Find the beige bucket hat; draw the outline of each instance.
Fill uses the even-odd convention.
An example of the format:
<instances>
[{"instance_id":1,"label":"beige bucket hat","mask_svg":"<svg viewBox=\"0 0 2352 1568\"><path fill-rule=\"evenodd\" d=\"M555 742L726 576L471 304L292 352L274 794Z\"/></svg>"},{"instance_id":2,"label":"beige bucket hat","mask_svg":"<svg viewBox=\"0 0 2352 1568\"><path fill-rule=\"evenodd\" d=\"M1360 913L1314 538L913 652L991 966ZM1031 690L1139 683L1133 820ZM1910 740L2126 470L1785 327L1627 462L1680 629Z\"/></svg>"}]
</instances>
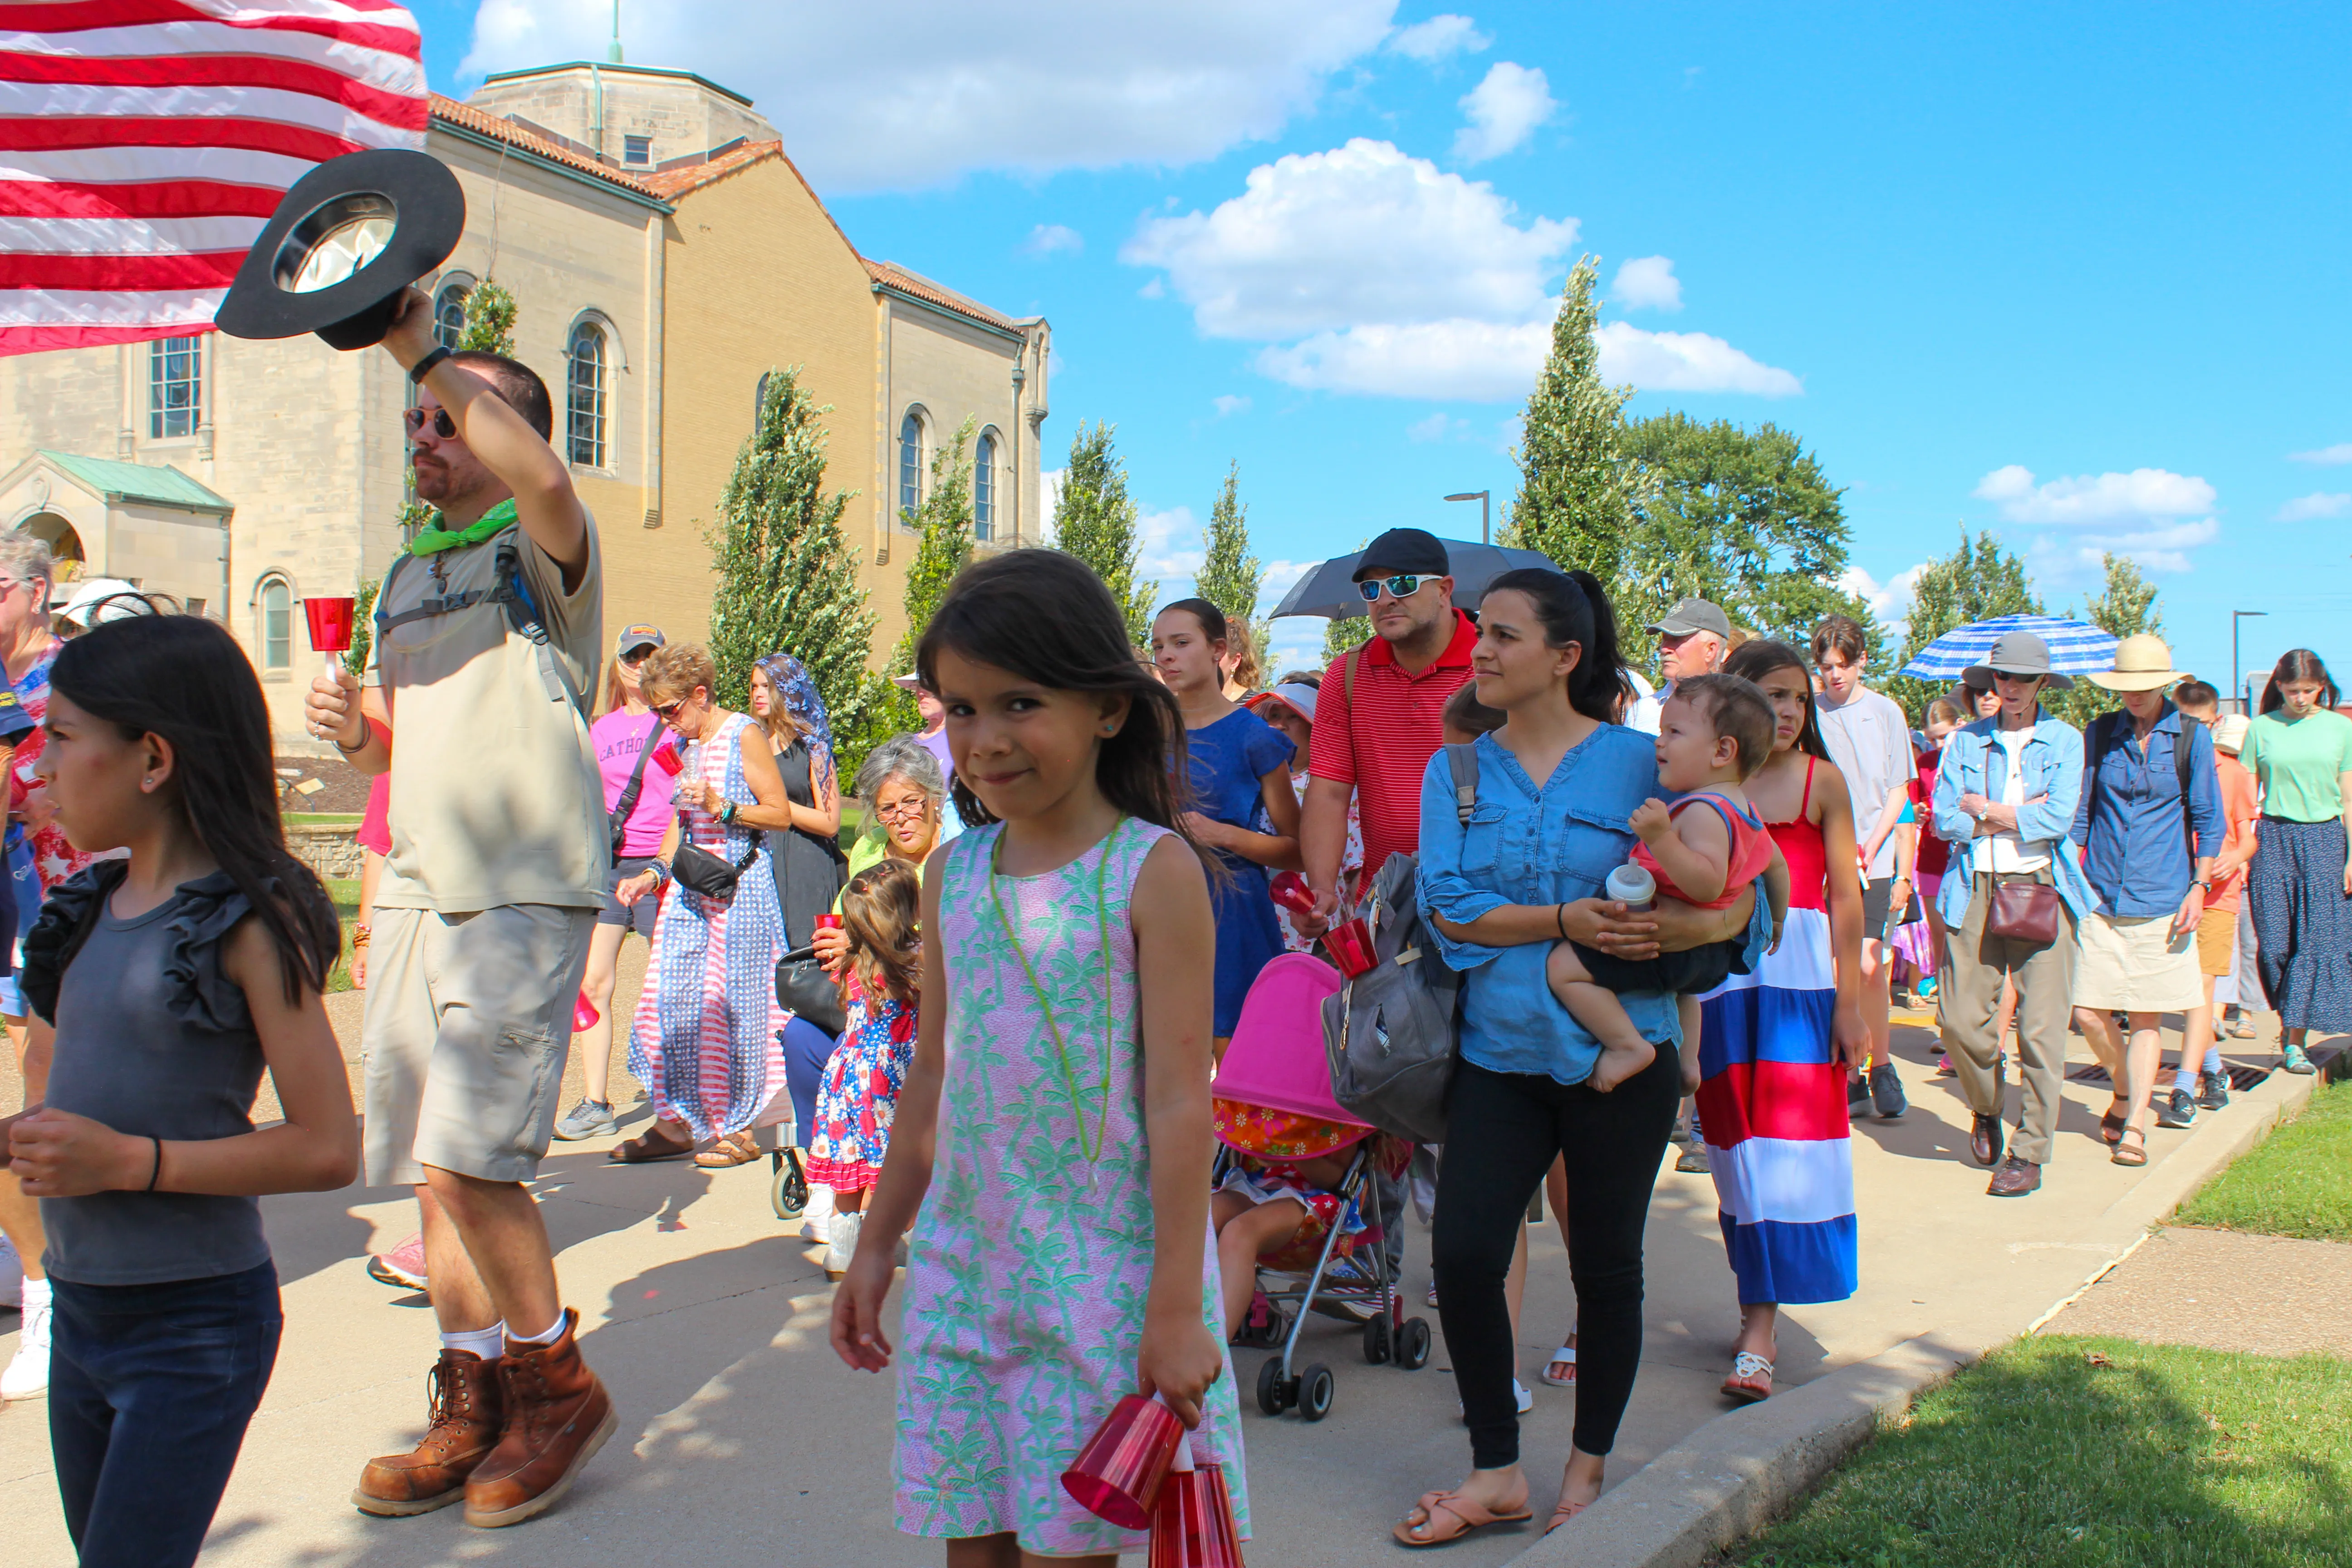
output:
<instances>
[{"instance_id":1,"label":"beige bucket hat","mask_svg":"<svg viewBox=\"0 0 2352 1568\"><path fill-rule=\"evenodd\" d=\"M2182 673L2173 668L2168 647L2161 638L2150 634L2137 634L2122 639L2116 648L2114 671L2089 673L2085 679L2105 689L2116 691L2145 691L2168 686L2185 678Z\"/></svg>"}]
</instances>

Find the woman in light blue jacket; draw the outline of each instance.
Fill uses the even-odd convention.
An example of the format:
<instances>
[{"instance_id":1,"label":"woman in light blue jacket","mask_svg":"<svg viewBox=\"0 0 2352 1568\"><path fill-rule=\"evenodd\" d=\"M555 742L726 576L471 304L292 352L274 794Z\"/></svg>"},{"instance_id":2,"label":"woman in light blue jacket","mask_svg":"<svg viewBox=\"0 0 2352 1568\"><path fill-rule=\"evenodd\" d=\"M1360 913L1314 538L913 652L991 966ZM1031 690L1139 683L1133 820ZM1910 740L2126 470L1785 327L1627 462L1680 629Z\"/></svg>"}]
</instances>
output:
<instances>
[{"instance_id":1,"label":"woman in light blue jacket","mask_svg":"<svg viewBox=\"0 0 2352 1568\"><path fill-rule=\"evenodd\" d=\"M2041 709L2041 693L2071 687L2071 679L2052 671L2047 645L2033 634L2014 632L1999 638L1986 665L1970 668L1968 678L1990 677L2000 699L2000 710L1956 734L1938 768L1933 804L1934 830L1953 847L1937 903L1948 931L1951 964L1942 1016L1944 1042L1973 1113L1970 1153L1982 1165L1998 1168L1988 1191L1991 1196L2019 1197L2038 1190L2058 1111L2077 950L2076 928L2098 905L2070 837L2082 789L2083 745L2079 732ZM1997 1018L2004 978L2013 982L2024 1102L2019 1133L2003 1156L2001 1115L2004 1098ZM2053 939L2043 942L2000 932L1992 907L1997 889L2053 888L2057 898Z\"/></svg>"}]
</instances>

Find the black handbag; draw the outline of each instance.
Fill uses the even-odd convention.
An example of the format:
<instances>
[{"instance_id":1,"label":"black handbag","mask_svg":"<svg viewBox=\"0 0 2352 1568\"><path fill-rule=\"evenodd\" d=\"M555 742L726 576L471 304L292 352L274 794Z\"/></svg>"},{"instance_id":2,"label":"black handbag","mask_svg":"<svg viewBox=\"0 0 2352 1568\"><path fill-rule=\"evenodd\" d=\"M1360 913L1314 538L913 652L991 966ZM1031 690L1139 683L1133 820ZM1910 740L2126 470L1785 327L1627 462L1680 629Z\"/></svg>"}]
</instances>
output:
<instances>
[{"instance_id":1,"label":"black handbag","mask_svg":"<svg viewBox=\"0 0 2352 1568\"><path fill-rule=\"evenodd\" d=\"M776 991L779 1005L800 1017L804 1018L827 1035L838 1037L845 1030L846 1016L839 984L816 958L813 946L789 951L779 959L775 973Z\"/></svg>"},{"instance_id":2,"label":"black handbag","mask_svg":"<svg viewBox=\"0 0 2352 1568\"><path fill-rule=\"evenodd\" d=\"M761 847L761 837L755 832L750 847L741 860L734 863L683 841L677 847L669 867L677 884L705 898L715 900L731 899L740 874L753 864Z\"/></svg>"}]
</instances>

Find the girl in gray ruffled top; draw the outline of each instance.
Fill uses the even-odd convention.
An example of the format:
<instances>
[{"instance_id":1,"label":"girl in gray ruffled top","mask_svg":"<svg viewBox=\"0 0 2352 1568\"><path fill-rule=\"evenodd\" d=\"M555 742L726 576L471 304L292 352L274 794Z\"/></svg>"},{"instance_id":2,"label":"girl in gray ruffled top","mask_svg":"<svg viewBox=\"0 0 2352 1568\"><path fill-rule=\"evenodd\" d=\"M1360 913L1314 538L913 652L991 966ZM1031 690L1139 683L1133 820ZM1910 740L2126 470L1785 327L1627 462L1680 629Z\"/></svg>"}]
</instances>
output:
<instances>
[{"instance_id":1,"label":"girl in gray ruffled top","mask_svg":"<svg viewBox=\"0 0 2352 1568\"><path fill-rule=\"evenodd\" d=\"M259 1194L339 1189L355 1177L359 1142L343 1064L320 995L341 945L336 911L317 877L288 852L278 811L268 711L250 662L224 627L196 616L155 614L101 625L67 645L57 661L39 774L76 848L128 850L128 858L98 862L54 890L26 942L23 987L37 1016L33 1058L48 1061L41 1102L3 1122L12 1170L40 1202L54 1300L50 1426L55 1470L69 1530L83 1564L193 1564L273 1367L282 1323L276 1274L257 1207ZM256 1131L250 1111L266 1066L286 1119ZM44 1087L28 1059L28 1100Z\"/></svg>"}]
</instances>

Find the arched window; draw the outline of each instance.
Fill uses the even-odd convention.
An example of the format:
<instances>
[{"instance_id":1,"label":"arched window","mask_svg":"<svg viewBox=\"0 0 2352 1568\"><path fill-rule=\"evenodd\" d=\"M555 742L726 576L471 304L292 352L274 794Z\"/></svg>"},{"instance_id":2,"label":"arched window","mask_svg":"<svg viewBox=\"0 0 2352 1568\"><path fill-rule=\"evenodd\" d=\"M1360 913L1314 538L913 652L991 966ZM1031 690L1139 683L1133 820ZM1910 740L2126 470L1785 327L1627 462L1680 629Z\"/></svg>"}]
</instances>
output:
<instances>
[{"instance_id":1,"label":"arched window","mask_svg":"<svg viewBox=\"0 0 2352 1568\"><path fill-rule=\"evenodd\" d=\"M919 409L910 408L903 417L899 437L899 506L903 513L911 513L920 507L923 457L923 425Z\"/></svg>"},{"instance_id":2,"label":"arched window","mask_svg":"<svg viewBox=\"0 0 2352 1568\"><path fill-rule=\"evenodd\" d=\"M988 542L992 536L996 509L996 468L998 442L994 429L981 433L976 445L973 488L974 531L976 540Z\"/></svg>"},{"instance_id":3,"label":"arched window","mask_svg":"<svg viewBox=\"0 0 2352 1568\"><path fill-rule=\"evenodd\" d=\"M602 328L593 321L583 321L573 328L569 345L567 438L569 461L576 466L600 469L607 466L607 389L606 337Z\"/></svg>"},{"instance_id":4,"label":"arched window","mask_svg":"<svg viewBox=\"0 0 2352 1568\"><path fill-rule=\"evenodd\" d=\"M259 616L258 629L265 670L283 670L291 668L291 598L290 586L284 578L273 576L265 581L258 595Z\"/></svg>"},{"instance_id":5,"label":"arched window","mask_svg":"<svg viewBox=\"0 0 2352 1568\"><path fill-rule=\"evenodd\" d=\"M469 285L462 281L452 281L445 285L436 296L434 320L435 336L440 346L455 351L458 346L467 327L466 305L471 290Z\"/></svg>"}]
</instances>

